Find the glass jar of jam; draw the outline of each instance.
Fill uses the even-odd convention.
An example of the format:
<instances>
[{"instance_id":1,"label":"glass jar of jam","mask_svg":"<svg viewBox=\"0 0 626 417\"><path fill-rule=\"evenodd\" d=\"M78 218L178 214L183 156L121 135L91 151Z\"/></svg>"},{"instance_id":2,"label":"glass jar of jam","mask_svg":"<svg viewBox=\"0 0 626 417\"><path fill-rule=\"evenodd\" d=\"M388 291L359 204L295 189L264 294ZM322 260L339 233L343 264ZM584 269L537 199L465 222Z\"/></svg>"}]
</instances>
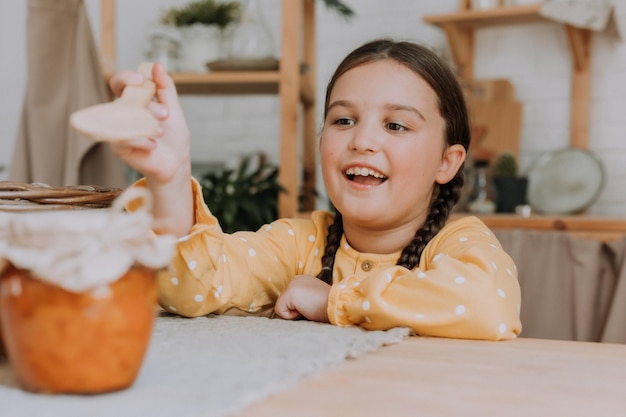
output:
<instances>
[{"instance_id":1,"label":"glass jar of jam","mask_svg":"<svg viewBox=\"0 0 626 417\"><path fill-rule=\"evenodd\" d=\"M175 241L171 236L157 236L152 233L152 218L149 213L150 197L145 189L131 188L120 195L110 209L77 210L19 213L11 214L0 232L5 243L0 252L0 324L10 365L22 387L32 392L93 394L123 389L133 384L138 374L148 347L157 308L156 272L167 265L173 253ZM125 204L139 197L144 203L137 211L125 212Z\"/></svg>"},{"instance_id":2,"label":"glass jar of jam","mask_svg":"<svg viewBox=\"0 0 626 417\"><path fill-rule=\"evenodd\" d=\"M8 262L1 256L5 251L7 244L6 231L9 219L8 214L0 212L0 275L8 265ZM2 327L1 312L0 315L0 363L6 359L6 352L4 346L4 341L2 331Z\"/></svg>"}]
</instances>

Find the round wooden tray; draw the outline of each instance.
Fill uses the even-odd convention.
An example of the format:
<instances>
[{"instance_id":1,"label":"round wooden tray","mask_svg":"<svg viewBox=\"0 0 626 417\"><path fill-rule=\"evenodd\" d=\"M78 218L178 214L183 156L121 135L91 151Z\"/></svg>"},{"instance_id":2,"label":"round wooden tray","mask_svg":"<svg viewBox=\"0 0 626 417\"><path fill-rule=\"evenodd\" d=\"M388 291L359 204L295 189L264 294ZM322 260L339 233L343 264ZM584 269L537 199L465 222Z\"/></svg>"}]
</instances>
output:
<instances>
[{"instance_id":1,"label":"round wooden tray","mask_svg":"<svg viewBox=\"0 0 626 417\"><path fill-rule=\"evenodd\" d=\"M103 208L109 207L115 198L121 193L122 189L104 187L92 185L81 185L55 188L45 184L37 183L30 184L7 181L0 181L0 211L24 211Z\"/></svg>"}]
</instances>

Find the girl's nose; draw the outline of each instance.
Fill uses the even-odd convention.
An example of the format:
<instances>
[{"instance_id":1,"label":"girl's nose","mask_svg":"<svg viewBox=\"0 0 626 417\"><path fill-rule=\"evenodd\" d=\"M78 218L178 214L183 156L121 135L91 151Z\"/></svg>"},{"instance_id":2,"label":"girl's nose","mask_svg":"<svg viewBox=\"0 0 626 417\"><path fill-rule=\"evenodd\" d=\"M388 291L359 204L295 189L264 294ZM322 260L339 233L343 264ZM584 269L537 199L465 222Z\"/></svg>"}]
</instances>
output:
<instances>
[{"instance_id":1,"label":"girl's nose","mask_svg":"<svg viewBox=\"0 0 626 417\"><path fill-rule=\"evenodd\" d=\"M362 125L353 130L353 134L352 139L350 142L350 148L355 151L367 153L371 152L375 152L379 151L380 147L380 143L378 137L379 134L374 127L363 124Z\"/></svg>"}]
</instances>

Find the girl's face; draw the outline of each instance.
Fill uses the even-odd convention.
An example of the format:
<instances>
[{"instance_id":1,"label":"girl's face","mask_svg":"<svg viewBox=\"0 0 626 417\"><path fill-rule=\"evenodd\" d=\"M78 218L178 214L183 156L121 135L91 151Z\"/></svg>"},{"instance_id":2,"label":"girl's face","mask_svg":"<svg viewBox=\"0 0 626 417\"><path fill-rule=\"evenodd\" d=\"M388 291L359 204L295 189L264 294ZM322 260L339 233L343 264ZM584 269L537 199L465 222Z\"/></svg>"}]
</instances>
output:
<instances>
[{"instance_id":1,"label":"girl's face","mask_svg":"<svg viewBox=\"0 0 626 417\"><path fill-rule=\"evenodd\" d=\"M383 60L362 65L345 72L336 82L329 98L329 106L321 135L320 148L323 177L328 195L338 211L342 213L345 229L358 228L372 231L409 230L413 233L422 225L427 216L435 183L445 183L454 177L466 154L462 145L447 146L444 137L445 122L439 112L437 94L421 77L405 66L392 60Z\"/></svg>"}]
</instances>

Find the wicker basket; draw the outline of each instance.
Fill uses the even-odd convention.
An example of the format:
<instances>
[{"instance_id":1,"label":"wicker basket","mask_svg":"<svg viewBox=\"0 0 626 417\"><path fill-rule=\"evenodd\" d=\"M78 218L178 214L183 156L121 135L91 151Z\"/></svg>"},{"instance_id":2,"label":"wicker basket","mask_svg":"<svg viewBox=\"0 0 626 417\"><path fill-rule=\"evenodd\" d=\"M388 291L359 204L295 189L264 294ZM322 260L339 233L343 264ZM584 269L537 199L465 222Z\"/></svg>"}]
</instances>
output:
<instances>
[{"instance_id":1,"label":"wicker basket","mask_svg":"<svg viewBox=\"0 0 626 417\"><path fill-rule=\"evenodd\" d=\"M29 184L7 181L0 181L0 211L21 211L78 209L107 208L122 191L122 189L112 188L90 185L83 185L55 188L48 185L39 183Z\"/></svg>"}]
</instances>

